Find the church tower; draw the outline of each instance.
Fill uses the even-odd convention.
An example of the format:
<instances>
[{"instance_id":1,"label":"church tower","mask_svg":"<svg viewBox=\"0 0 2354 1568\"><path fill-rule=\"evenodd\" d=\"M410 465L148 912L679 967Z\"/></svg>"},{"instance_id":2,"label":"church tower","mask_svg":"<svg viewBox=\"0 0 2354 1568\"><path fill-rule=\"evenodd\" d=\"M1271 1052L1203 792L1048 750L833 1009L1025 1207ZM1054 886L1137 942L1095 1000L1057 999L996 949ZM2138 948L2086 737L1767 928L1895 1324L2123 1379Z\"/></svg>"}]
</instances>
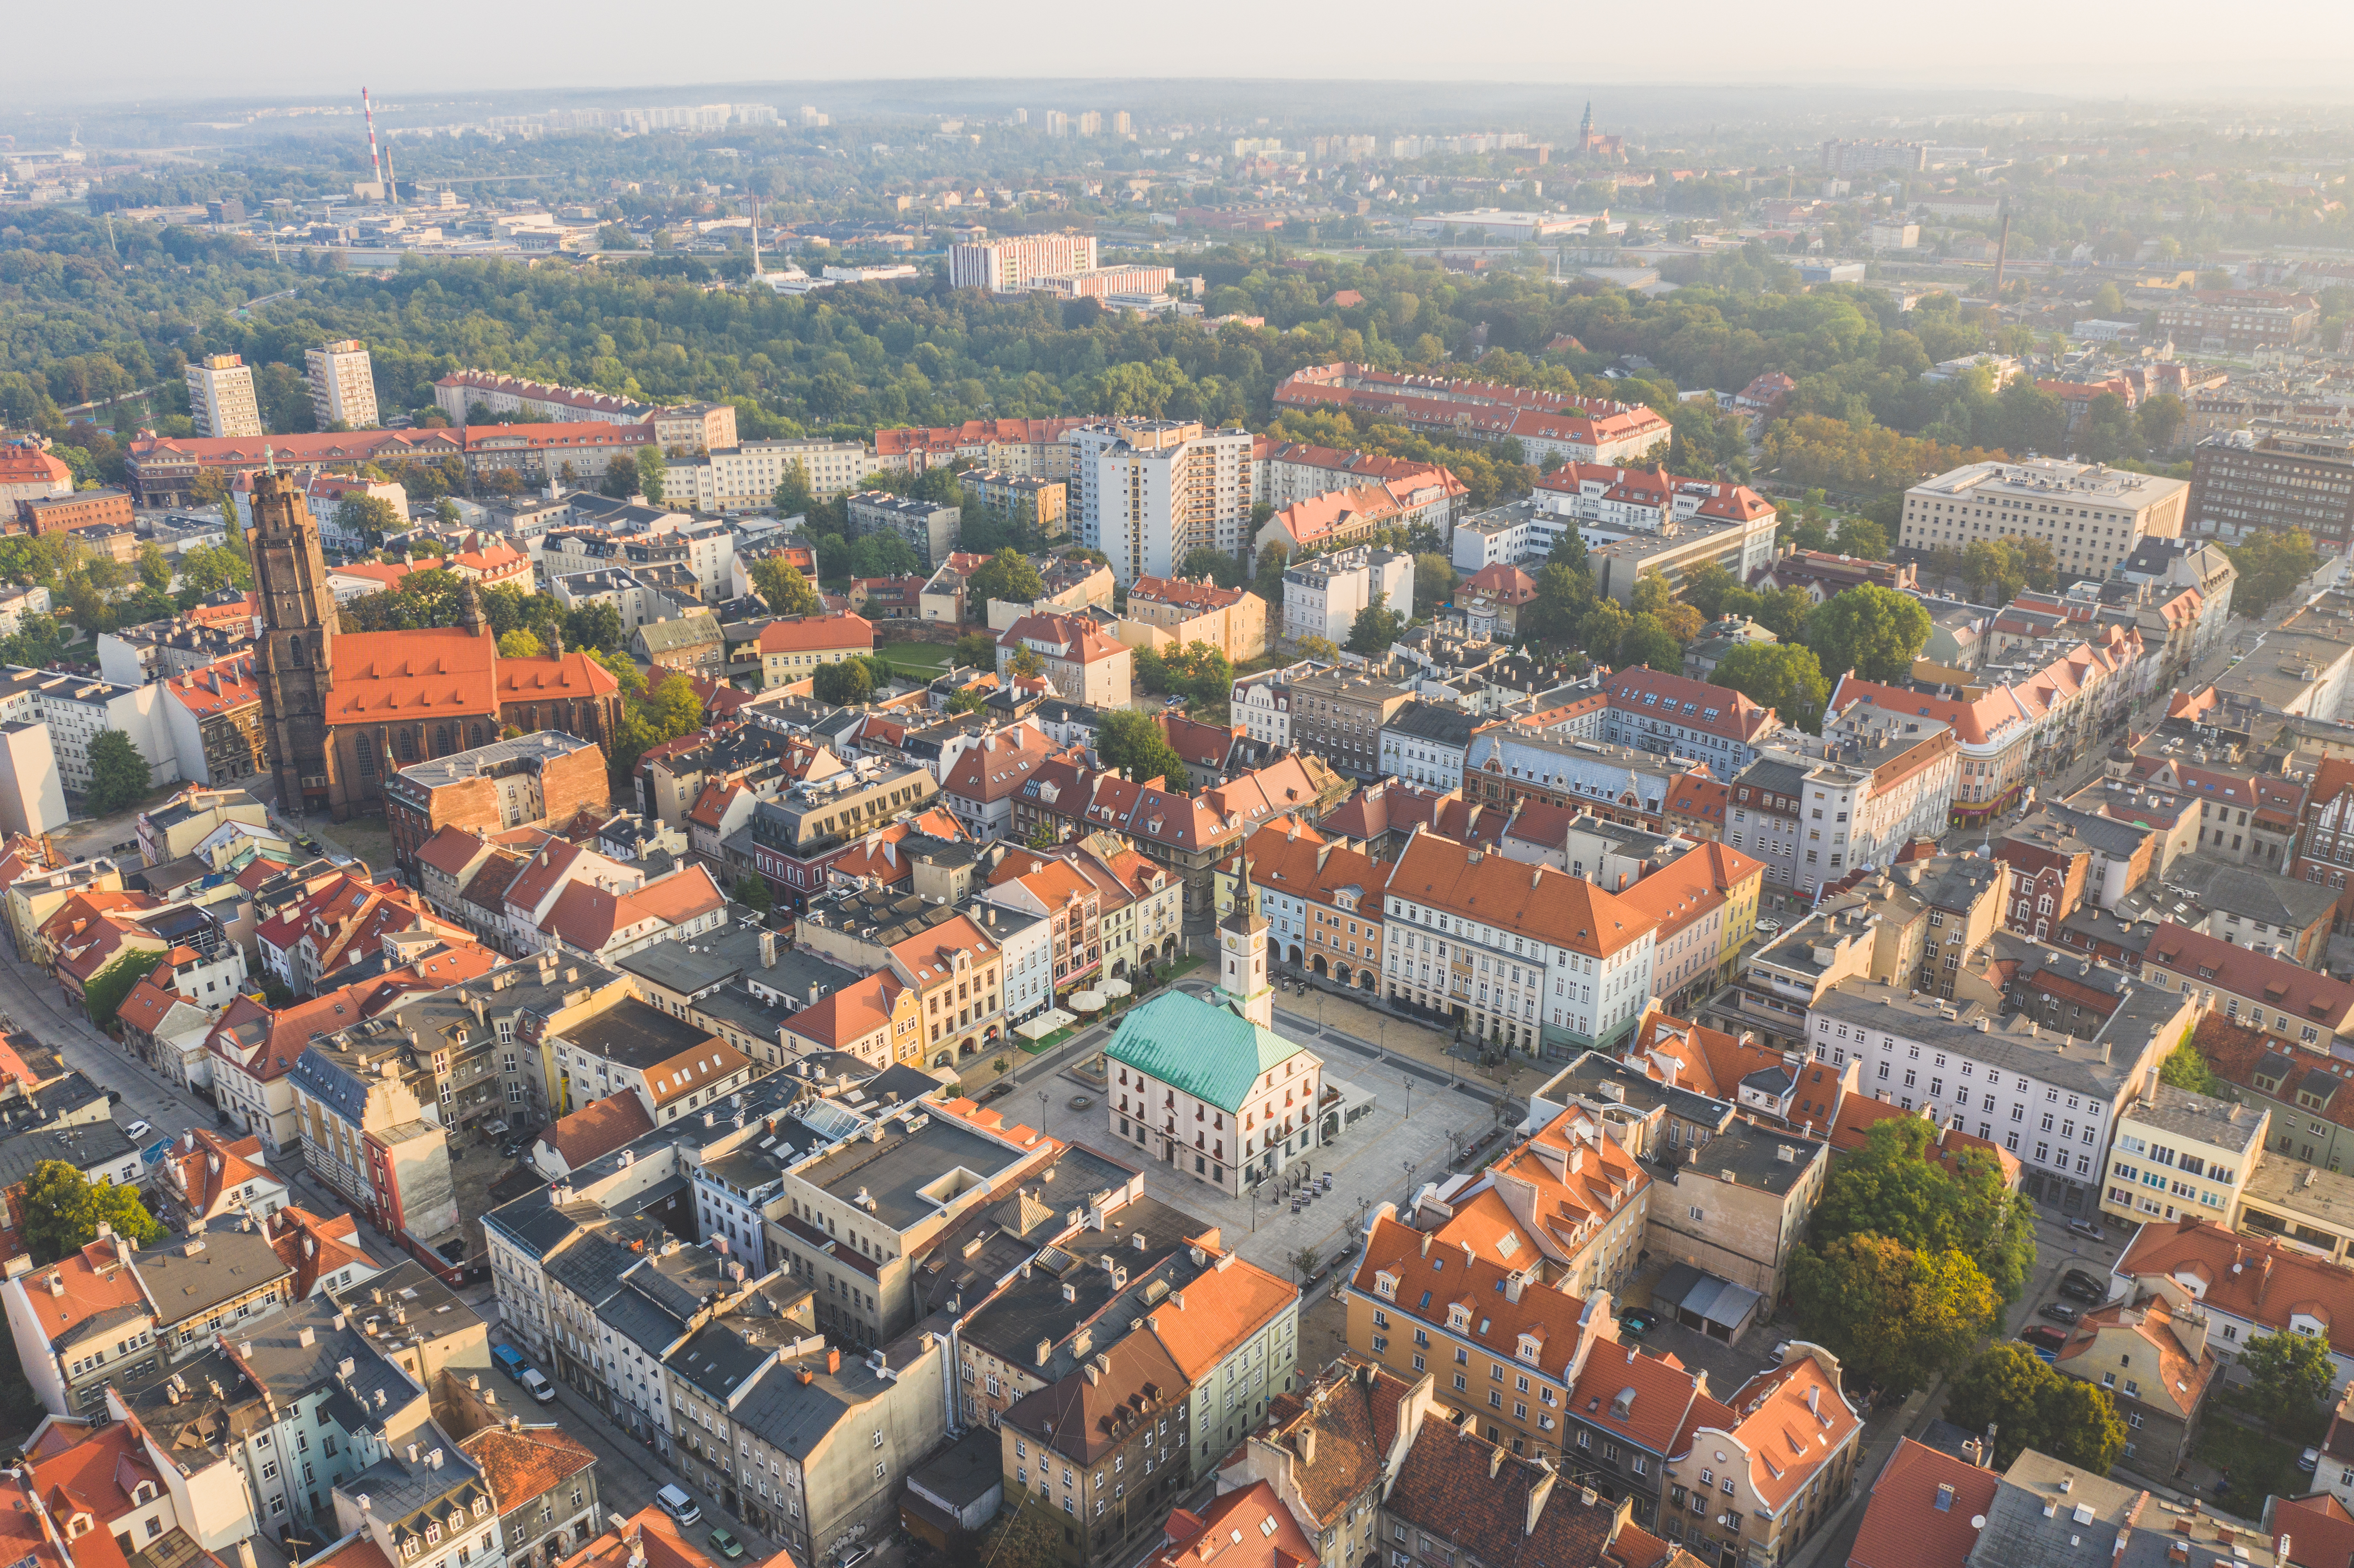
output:
<instances>
[{"instance_id":1,"label":"church tower","mask_svg":"<svg viewBox=\"0 0 2354 1568\"><path fill-rule=\"evenodd\" d=\"M1257 894L1250 879L1250 863L1246 853L1236 885L1233 908L1218 926L1221 954L1221 980L1216 1001L1262 1027L1272 1028L1272 991L1267 968L1267 921L1256 910Z\"/></svg>"},{"instance_id":2,"label":"church tower","mask_svg":"<svg viewBox=\"0 0 2354 1568\"><path fill-rule=\"evenodd\" d=\"M252 528L248 539L263 624L259 659L264 732L279 787L280 810L324 810L330 803L330 758L324 712L337 620L314 523L293 476L269 471L252 476Z\"/></svg>"}]
</instances>

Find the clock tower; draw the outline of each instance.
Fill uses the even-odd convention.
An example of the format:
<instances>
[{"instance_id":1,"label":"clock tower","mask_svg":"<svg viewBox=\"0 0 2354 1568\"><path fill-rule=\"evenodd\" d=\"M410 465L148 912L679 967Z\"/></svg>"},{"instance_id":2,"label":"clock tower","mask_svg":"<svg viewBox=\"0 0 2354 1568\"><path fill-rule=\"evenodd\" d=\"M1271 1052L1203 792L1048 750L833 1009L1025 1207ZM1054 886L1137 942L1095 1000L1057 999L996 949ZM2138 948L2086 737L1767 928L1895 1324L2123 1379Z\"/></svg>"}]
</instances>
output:
<instances>
[{"instance_id":1,"label":"clock tower","mask_svg":"<svg viewBox=\"0 0 2354 1568\"><path fill-rule=\"evenodd\" d=\"M1218 925L1221 954L1221 980L1216 1001L1261 1027L1272 1028L1272 989L1267 969L1267 921L1256 909L1257 895L1250 878L1250 863L1246 852L1240 870L1231 911Z\"/></svg>"}]
</instances>

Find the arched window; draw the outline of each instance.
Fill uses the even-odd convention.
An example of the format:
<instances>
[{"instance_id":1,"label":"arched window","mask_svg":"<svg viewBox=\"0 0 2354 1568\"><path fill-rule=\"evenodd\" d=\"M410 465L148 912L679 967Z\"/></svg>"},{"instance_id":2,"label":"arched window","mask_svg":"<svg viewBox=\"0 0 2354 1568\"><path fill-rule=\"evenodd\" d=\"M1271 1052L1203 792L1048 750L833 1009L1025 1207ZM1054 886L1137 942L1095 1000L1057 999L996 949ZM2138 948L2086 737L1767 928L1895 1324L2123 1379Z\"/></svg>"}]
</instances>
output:
<instances>
[{"instance_id":1,"label":"arched window","mask_svg":"<svg viewBox=\"0 0 2354 1568\"><path fill-rule=\"evenodd\" d=\"M397 744L398 759L404 764L416 760L417 753L416 741L413 732L405 729L398 734Z\"/></svg>"},{"instance_id":2,"label":"arched window","mask_svg":"<svg viewBox=\"0 0 2354 1568\"><path fill-rule=\"evenodd\" d=\"M477 748L485 744L483 726L478 722L468 726L468 745L470 748Z\"/></svg>"},{"instance_id":3,"label":"arched window","mask_svg":"<svg viewBox=\"0 0 2354 1568\"><path fill-rule=\"evenodd\" d=\"M303 662L303 650L302 638L298 635L290 638L288 645L290 662L292 666L300 668Z\"/></svg>"},{"instance_id":4,"label":"arched window","mask_svg":"<svg viewBox=\"0 0 2354 1568\"><path fill-rule=\"evenodd\" d=\"M447 756L452 749L452 732L451 726L444 725L436 727L433 749L433 756Z\"/></svg>"}]
</instances>

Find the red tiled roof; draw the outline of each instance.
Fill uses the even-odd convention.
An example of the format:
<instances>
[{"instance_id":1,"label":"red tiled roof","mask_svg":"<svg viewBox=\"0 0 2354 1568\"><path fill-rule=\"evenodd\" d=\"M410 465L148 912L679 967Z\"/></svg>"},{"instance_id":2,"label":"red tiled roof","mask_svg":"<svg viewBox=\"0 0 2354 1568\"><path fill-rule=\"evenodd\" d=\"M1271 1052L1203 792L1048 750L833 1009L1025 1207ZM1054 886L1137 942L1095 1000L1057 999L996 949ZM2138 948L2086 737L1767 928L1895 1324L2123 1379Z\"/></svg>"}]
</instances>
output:
<instances>
[{"instance_id":1,"label":"red tiled roof","mask_svg":"<svg viewBox=\"0 0 2354 1568\"><path fill-rule=\"evenodd\" d=\"M655 1128L642 1098L635 1092L626 1090L592 1101L555 1122L539 1136L564 1159L569 1168L577 1170Z\"/></svg>"},{"instance_id":2,"label":"red tiled roof","mask_svg":"<svg viewBox=\"0 0 2354 1568\"><path fill-rule=\"evenodd\" d=\"M874 644L873 625L863 617L846 612L836 615L806 616L773 621L761 629L756 647L760 654L827 652L844 649L871 653Z\"/></svg>"},{"instance_id":3,"label":"red tiled roof","mask_svg":"<svg viewBox=\"0 0 2354 1568\"><path fill-rule=\"evenodd\" d=\"M1980 1533L1971 1521L1987 1517L2001 1482L1999 1475L1903 1436L1870 1489L1870 1502L1848 1558L1848 1568L1963 1568Z\"/></svg>"}]
</instances>

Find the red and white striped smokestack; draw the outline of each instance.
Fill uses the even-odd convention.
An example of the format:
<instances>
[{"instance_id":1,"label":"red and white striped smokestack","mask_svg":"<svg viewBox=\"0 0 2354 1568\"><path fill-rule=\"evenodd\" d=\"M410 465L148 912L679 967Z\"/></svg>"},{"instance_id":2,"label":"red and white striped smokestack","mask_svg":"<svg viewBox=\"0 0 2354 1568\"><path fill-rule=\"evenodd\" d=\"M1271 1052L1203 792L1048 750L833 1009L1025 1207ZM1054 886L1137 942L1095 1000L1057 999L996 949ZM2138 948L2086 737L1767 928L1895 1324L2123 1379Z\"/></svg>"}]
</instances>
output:
<instances>
[{"instance_id":1,"label":"red and white striped smokestack","mask_svg":"<svg viewBox=\"0 0 2354 1568\"><path fill-rule=\"evenodd\" d=\"M382 164L378 154L376 139L373 122L372 102L367 90L364 85L362 93L371 161L371 179L381 188L383 182Z\"/></svg>"}]
</instances>

